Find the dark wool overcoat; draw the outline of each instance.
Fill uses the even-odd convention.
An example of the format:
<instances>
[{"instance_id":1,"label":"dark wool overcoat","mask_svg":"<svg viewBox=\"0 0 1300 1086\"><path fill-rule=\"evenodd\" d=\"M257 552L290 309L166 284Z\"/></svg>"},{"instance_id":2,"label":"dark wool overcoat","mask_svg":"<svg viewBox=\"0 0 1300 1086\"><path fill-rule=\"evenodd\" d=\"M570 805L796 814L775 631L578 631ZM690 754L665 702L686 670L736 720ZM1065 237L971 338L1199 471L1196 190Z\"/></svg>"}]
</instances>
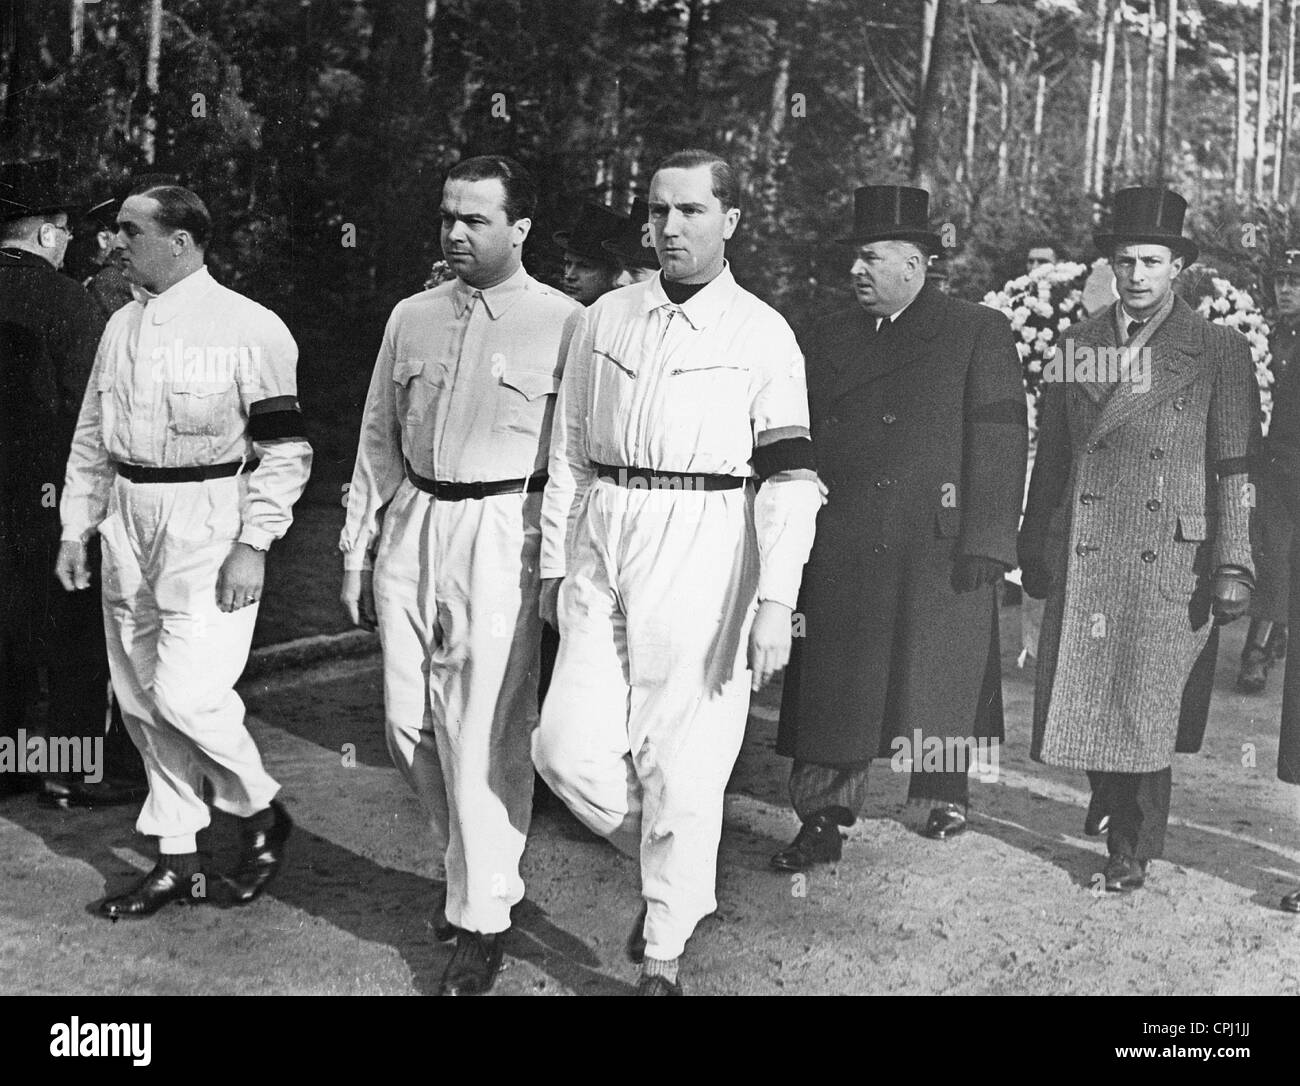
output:
<instances>
[{"instance_id":1,"label":"dark wool overcoat","mask_svg":"<svg viewBox=\"0 0 1300 1086\"><path fill-rule=\"evenodd\" d=\"M1248 342L1238 332L1207 322L1177 297L1169 314L1149 339L1150 382L1065 381L1045 384L1035 465L1019 542L1022 560L1043 562L1052 574L1040 639L1031 754L1037 760L1070 767L1113 772L1151 772L1172 764L1184 687L1211 632L1211 577L1224 564L1251 570L1249 456L1257 423L1258 398ZM1071 329L1062 343L1068 357L1120 344L1116 306Z\"/></svg>"},{"instance_id":2,"label":"dark wool overcoat","mask_svg":"<svg viewBox=\"0 0 1300 1086\"><path fill-rule=\"evenodd\" d=\"M894 736L1002 738L1002 711L994 587L958 594L951 583L957 556L983 556L1012 568L1027 459L1026 411L1020 364L1007 319L995 310L952 298L928 286L878 335L872 318L859 306L828 315L804 338L812 433L820 472L829 489L802 584L799 608L804 636L796 637L784 687L777 750L784 755L822 765L853 765L891 754Z\"/></svg>"},{"instance_id":3,"label":"dark wool overcoat","mask_svg":"<svg viewBox=\"0 0 1300 1086\"><path fill-rule=\"evenodd\" d=\"M53 576L53 550L60 536L58 500L77 416L105 320L82 287L37 254L0 247L0 616L8 625L33 619L34 601Z\"/></svg>"},{"instance_id":4,"label":"dark wool overcoat","mask_svg":"<svg viewBox=\"0 0 1300 1086\"><path fill-rule=\"evenodd\" d=\"M1300 325L1289 324L1275 329L1270 341L1274 357L1273 412L1259 467L1261 497L1275 500L1278 507L1270 510L1261 504L1255 511L1257 519L1285 520L1290 529L1288 553L1269 554L1268 559L1289 567L1289 577L1277 578L1296 587L1297 591L1279 591L1282 601L1274 601L1275 609L1286 611L1289 594L1289 627L1300 635L1300 537L1294 526L1300 523ZM1300 784L1300 653L1287 651L1277 775L1289 783ZM1285 534L1270 530L1267 522L1255 532L1257 547Z\"/></svg>"}]
</instances>

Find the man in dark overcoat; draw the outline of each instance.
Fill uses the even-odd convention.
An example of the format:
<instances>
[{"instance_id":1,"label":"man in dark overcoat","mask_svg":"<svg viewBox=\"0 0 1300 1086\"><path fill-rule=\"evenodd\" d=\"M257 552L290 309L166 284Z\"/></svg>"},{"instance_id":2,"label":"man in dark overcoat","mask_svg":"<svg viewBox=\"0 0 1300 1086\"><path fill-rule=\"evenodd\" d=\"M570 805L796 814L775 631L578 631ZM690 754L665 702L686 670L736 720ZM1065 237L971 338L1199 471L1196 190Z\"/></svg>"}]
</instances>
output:
<instances>
[{"instance_id":1,"label":"man in dark overcoat","mask_svg":"<svg viewBox=\"0 0 1300 1086\"><path fill-rule=\"evenodd\" d=\"M102 757L92 771L70 774L47 765L41 800L60 806L99 806L140 799L141 762L118 721L105 735L109 669L98 600L72 600L58 586L53 573L60 531L58 504L72 433L105 319L82 287L59 272L68 244L70 203L58 189L55 161L0 166L0 733L14 740L26 724L37 692L38 668L47 669L49 696L48 737L100 740ZM0 780L0 792L19 790L37 782L11 780L7 773Z\"/></svg>"},{"instance_id":2,"label":"man in dark overcoat","mask_svg":"<svg viewBox=\"0 0 1300 1086\"><path fill-rule=\"evenodd\" d=\"M1256 540L1261 592L1270 592L1269 582L1281 583L1281 589L1272 593L1275 620L1300 630L1300 592L1288 592L1289 585L1300 584L1300 534L1292 529L1300 515L1300 249L1287 249L1273 272L1279 319L1270 338L1275 374L1271 422L1257 465ZM1300 663L1295 652L1287 652L1283 684L1283 697L1277 775L1281 781L1300 785ZM1300 912L1300 888L1284 896L1280 906L1288 912ZM1253 625L1255 615L1263 613L1252 606ZM1280 612L1276 597L1281 596Z\"/></svg>"},{"instance_id":3,"label":"man in dark overcoat","mask_svg":"<svg viewBox=\"0 0 1300 1086\"><path fill-rule=\"evenodd\" d=\"M829 489L798 603L805 635L796 639L784 686L777 752L793 759L789 794L803 825L794 842L771 859L778 870L797 870L841 856L840 826L852 825L863 807L868 766L875 757L890 757L895 770L911 769L909 799L931 806L925 834L943 840L965 829L969 778L979 741L1000 741L1003 728L995 590L1002 574L1014 566L1015 535L1023 493L1027 452L1026 403L1019 360L1007 320L996 311L947 296L926 280L927 257L941 246L927 224L929 195L922 189L870 185L856 191L852 273L857 304L818 321L804 340L813 437L820 471Z\"/></svg>"},{"instance_id":4,"label":"man in dark overcoat","mask_svg":"<svg viewBox=\"0 0 1300 1086\"><path fill-rule=\"evenodd\" d=\"M1224 623L1245 614L1254 582L1248 519L1253 501L1249 472L1258 401L1249 344L1238 332L1207 322L1172 292L1173 281L1198 251L1181 233L1186 202L1164 189L1132 188L1116 192L1111 230L1093 236L1098 248L1112 260L1120 298L1114 305L1070 330L1045 381L1037 455L1018 547L1026 593L1047 599L1040 645L1031 754L1038 761L1087 770L1093 792L1087 830L1109 820L1106 890L1125 892L1144 885L1149 861L1161 856L1168 817L1171 774L1185 685L1216 621Z\"/></svg>"},{"instance_id":5,"label":"man in dark overcoat","mask_svg":"<svg viewBox=\"0 0 1300 1086\"><path fill-rule=\"evenodd\" d=\"M1257 584L1250 606L1250 624L1243 650L1237 687L1245 693L1263 693L1268 673L1275 661L1284 658L1287 641L1291 551L1294 534L1294 514L1284 489L1295 484L1288 476L1285 463L1276 471L1266 453L1254 477L1256 502L1253 527L1256 542ZM1300 390L1300 282L1300 249L1286 249L1271 270L1277 314L1269 336L1273 375L1273 419L1280 417L1284 435L1295 424L1293 418Z\"/></svg>"}]
</instances>

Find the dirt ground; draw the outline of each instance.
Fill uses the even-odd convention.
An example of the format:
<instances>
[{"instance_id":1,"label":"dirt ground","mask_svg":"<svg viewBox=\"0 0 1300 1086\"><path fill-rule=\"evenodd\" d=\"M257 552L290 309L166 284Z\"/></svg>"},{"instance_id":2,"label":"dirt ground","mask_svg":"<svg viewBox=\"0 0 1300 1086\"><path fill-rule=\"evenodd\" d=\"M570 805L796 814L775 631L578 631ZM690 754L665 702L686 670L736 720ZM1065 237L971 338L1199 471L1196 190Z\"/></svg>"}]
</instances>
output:
<instances>
[{"instance_id":1,"label":"dirt ground","mask_svg":"<svg viewBox=\"0 0 1300 1086\"><path fill-rule=\"evenodd\" d=\"M800 880L770 872L767 857L798 829L784 797L787 763L774 755L777 690L755 699L745 748L730 784L719 868L719 911L701 923L688 948L682 975L688 993L1077 994L1300 994L1300 919L1276 908L1280 895L1300 885L1300 791L1274 779L1281 675L1262 698L1246 698L1231 689L1245 624L1232 626L1221 651L1213 717L1203 753L1177 758L1167 856L1155 864L1146 889L1124 898L1094 891L1105 846L1081 833L1087 786L1082 774L1035 765L1026 757L1033 676L1016 669L1017 610L1003 611L1004 681L1009 732L997 783L974 783L972 832L951 842L930 842L916 834L921 814L904 806L905 779L877 762L867 816L850 832L841 863ZM89 994L292 993L431 993L450 954L429 933L427 842L416 804L391 766L382 740L379 660L371 656L245 683L255 733L298 826L284 871L265 898L246 910L171 907L148 921L112 923L94 917L88 905L148 868L147 841L133 834L134 811L47 812L26 796L0 802L0 992ZM498 992L509 994L630 994L636 978L621 949L638 904L636 874L629 864L561 812L537 817L523 865L529 895L519 907ZM212 846L221 867L232 863L233 828L223 819L212 828Z\"/></svg>"}]
</instances>

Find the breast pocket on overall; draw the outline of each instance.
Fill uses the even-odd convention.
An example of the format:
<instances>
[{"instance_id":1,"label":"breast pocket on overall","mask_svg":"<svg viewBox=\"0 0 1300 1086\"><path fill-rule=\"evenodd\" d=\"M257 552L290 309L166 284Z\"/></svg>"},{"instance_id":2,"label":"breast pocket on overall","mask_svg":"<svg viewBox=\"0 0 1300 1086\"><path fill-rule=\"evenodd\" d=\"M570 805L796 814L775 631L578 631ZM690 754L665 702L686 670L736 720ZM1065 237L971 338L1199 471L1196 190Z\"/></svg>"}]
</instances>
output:
<instances>
[{"instance_id":1,"label":"breast pocket on overall","mask_svg":"<svg viewBox=\"0 0 1300 1086\"><path fill-rule=\"evenodd\" d=\"M392 378L397 387L397 409L404 428L418 430L427 418L432 418L438 397L442 394L448 384L448 367L446 363L424 358L403 356L394 361Z\"/></svg>"},{"instance_id":2,"label":"breast pocket on overall","mask_svg":"<svg viewBox=\"0 0 1300 1086\"><path fill-rule=\"evenodd\" d=\"M168 385L166 393L170 427L176 434L186 437L216 437L226 432L230 425L230 412L235 409L233 401L237 394L233 384L219 382L177 382Z\"/></svg>"},{"instance_id":3,"label":"breast pocket on overall","mask_svg":"<svg viewBox=\"0 0 1300 1086\"><path fill-rule=\"evenodd\" d=\"M733 426L749 429L750 371L746 367L729 363L706 363L698 365L669 369L664 384L664 411L668 419L684 438L695 441L707 440L706 434L715 434L725 440Z\"/></svg>"},{"instance_id":4,"label":"breast pocket on overall","mask_svg":"<svg viewBox=\"0 0 1300 1086\"><path fill-rule=\"evenodd\" d=\"M1164 553L1155 555L1159 566L1159 582L1162 593L1170 599L1187 600L1204 584L1210 572L1211 533L1206 516L1202 513L1179 513L1176 518L1174 534L1163 546ZM1152 552L1148 551L1143 554L1143 560Z\"/></svg>"},{"instance_id":5,"label":"breast pocket on overall","mask_svg":"<svg viewBox=\"0 0 1300 1086\"><path fill-rule=\"evenodd\" d=\"M540 434L546 421L546 412L559 388L559 379L553 372L505 368L500 375L494 426L493 431L497 433L535 436Z\"/></svg>"}]
</instances>

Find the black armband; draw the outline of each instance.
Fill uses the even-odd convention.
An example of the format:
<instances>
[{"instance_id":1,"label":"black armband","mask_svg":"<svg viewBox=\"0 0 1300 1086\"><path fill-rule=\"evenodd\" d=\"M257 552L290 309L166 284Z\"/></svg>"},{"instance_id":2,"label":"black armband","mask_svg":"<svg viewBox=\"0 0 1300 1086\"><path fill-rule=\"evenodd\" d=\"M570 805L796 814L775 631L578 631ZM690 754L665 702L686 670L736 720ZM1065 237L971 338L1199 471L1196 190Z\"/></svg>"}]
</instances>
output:
<instances>
[{"instance_id":1,"label":"black armband","mask_svg":"<svg viewBox=\"0 0 1300 1086\"><path fill-rule=\"evenodd\" d=\"M249 435L253 441L262 442L281 440L305 439L303 420L296 398L291 396L279 396L256 402L249 407Z\"/></svg>"},{"instance_id":2,"label":"black armband","mask_svg":"<svg viewBox=\"0 0 1300 1086\"><path fill-rule=\"evenodd\" d=\"M802 469L816 471L816 461L812 442L807 436L781 439L755 448L752 457L752 466L761 481L781 472Z\"/></svg>"}]
</instances>

